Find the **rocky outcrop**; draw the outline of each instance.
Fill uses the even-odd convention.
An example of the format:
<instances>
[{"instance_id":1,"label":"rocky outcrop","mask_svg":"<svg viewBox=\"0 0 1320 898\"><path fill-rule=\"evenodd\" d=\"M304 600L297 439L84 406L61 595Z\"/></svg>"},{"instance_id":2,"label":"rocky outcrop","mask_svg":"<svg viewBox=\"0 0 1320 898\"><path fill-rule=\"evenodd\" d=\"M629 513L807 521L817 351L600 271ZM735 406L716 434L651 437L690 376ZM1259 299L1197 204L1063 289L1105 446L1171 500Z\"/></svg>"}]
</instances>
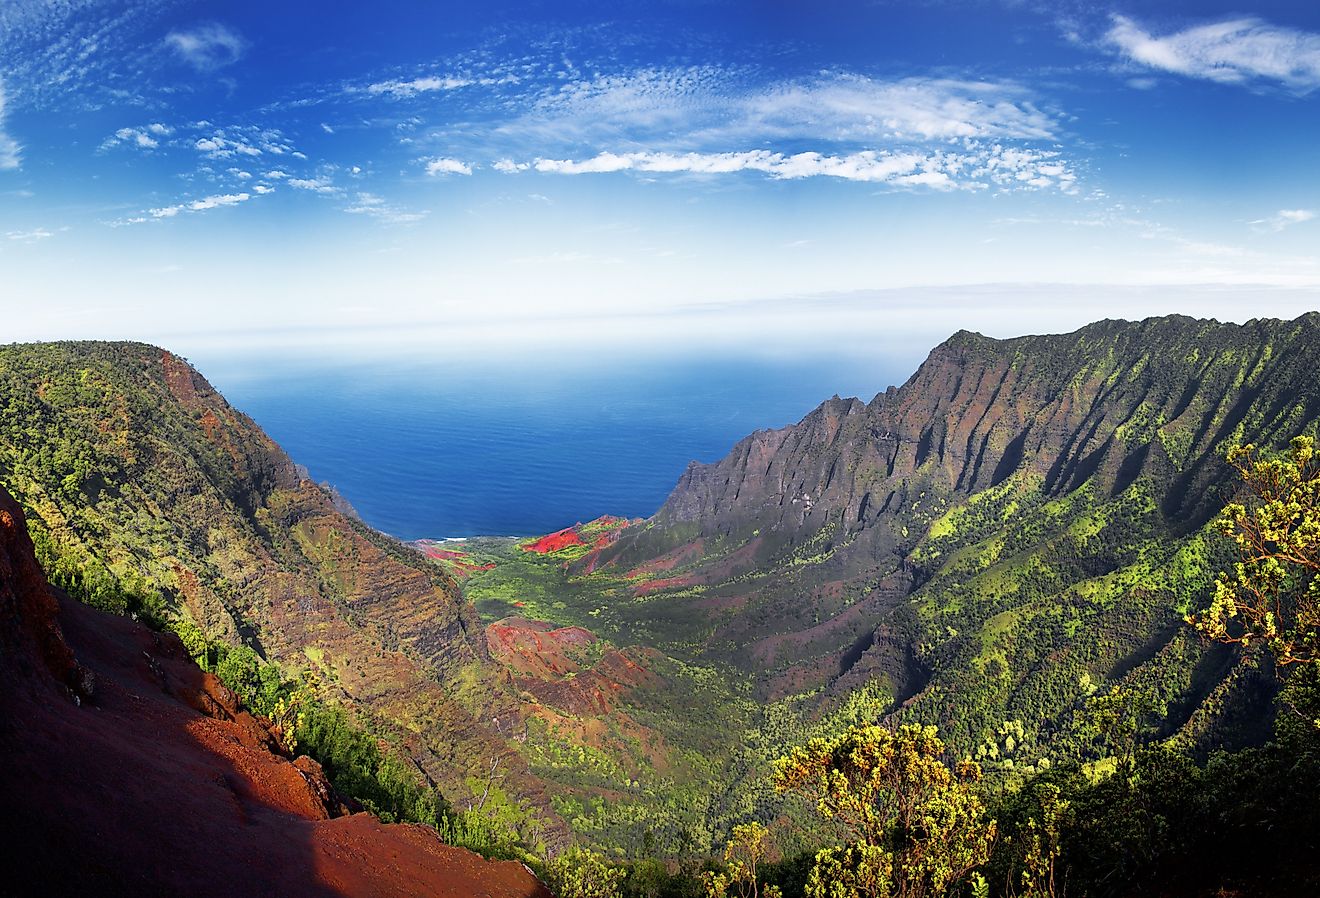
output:
<instances>
[{"instance_id":1,"label":"rocky outcrop","mask_svg":"<svg viewBox=\"0 0 1320 898\"><path fill-rule=\"evenodd\" d=\"M104 614L53 594L34 558L18 506L0 490L0 793L6 798L0 838L7 859L0 880L3 895L200 896L493 896L497 898L549 898L544 888L520 864L488 862L468 852L442 844L433 830L413 825L384 825L366 813L348 816L317 763L304 756L290 762L265 724L242 709L229 690L193 665L176 638L152 632L129 619Z\"/></svg>"}]
</instances>

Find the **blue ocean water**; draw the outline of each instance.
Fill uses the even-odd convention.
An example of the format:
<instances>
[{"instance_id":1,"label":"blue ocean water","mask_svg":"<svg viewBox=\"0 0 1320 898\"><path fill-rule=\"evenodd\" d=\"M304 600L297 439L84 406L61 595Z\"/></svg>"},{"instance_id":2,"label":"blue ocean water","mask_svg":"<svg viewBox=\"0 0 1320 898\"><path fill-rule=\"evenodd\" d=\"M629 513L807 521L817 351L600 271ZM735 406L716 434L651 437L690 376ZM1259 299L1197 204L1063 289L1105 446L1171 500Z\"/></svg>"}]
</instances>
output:
<instances>
[{"instance_id":1,"label":"blue ocean water","mask_svg":"<svg viewBox=\"0 0 1320 898\"><path fill-rule=\"evenodd\" d=\"M647 517L661 505L690 460L715 461L753 430L793 423L833 394L869 399L891 383L902 383L912 367L869 358L647 358L466 361L460 364L434 361L328 361L304 356L275 362L268 356L192 359L233 405L250 415L319 481L331 482L372 526L403 539L545 533L604 514Z\"/></svg>"}]
</instances>

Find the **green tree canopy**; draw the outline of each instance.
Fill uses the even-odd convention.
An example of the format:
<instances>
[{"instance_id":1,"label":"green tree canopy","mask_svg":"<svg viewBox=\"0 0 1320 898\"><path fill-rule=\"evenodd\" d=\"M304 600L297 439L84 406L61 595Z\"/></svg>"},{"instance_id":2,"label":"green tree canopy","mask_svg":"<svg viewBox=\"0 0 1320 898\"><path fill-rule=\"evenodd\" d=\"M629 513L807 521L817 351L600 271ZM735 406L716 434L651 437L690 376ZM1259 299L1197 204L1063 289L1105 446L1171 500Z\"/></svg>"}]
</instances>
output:
<instances>
[{"instance_id":1,"label":"green tree canopy","mask_svg":"<svg viewBox=\"0 0 1320 898\"><path fill-rule=\"evenodd\" d=\"M1215 640L1248 646L1260 642L1269 647L1279 665L1320 662L1320 521L1320 464L1312 437L1296 437L1285 455L1263 458L1256 446L1250 444L1232 449L1227 460L1240 473L1246 493L1245 501L1227 504L1216 525L1236 546L1239 558L1231 573L1222 573L1217 579L1212 603L1207 610L1187 619L1202 633Z\"/></svg>"},{"instance_id":2,"label":"green tree canopy","mask_svg":"<svg viewBox=\"0 0 1320 898\"><path fill-rule=\"evenodd\" d=\"M933 727L908 726L892 731L876 726L853 727L835 739L814 739L776 762L774 776L776 788L812 797L822 816L839 824L850 839L846 844L819 852L807 886L807 898L851 898L862 895L877 898L937 898L945 895L988 858L996 829L976 791L982 774L979 765L967 760L950 769L943 760L945 750Z\"/></svg>"}]
</instances>

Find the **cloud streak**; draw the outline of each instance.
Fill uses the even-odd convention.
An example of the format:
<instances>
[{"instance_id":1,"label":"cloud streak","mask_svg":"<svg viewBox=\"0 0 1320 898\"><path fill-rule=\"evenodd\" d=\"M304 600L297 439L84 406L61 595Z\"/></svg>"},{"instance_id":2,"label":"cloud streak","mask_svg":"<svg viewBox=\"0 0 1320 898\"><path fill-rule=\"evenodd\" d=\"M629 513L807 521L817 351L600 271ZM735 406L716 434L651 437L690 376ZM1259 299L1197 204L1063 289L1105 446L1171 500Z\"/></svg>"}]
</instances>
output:
<instances>
[{"instance_id":1,"label":"cloud streak","mask_svg":"<svg viewBox=\"0 0 1320 898\"><path fill-rule=\"evenodd\" d=\"M149 215L155 219L172 218L183 212L199 212L222 207L238 205L251 199L253 194L245 192L235 194L213 195L188 202L149 210ZM134 219L139 222L145 219Z\"/></svg>"},{"instance_id":2,"label":"cloud streak","mask_svg":"<svg viewBox=\"0 0 1320 898\"><path fill-rule=\"evenodd\" d=\"M390 80L373 83L364 88L366 93L376 95L386 95L397 98L409 98L426 92L452 90L471 85L473 82L469 79L446 76L422 76L407 80Z\"/></svg>"},{"instance_id":3,"label":"cloud streak","mask_svg":"<svg viewBox=\"0 0 1320 898\"><path fill-rule=\"evenodd\" d=\"M507 174L530 170L549 174L576 175L621 172L664 174L722 175L753 171L781 181L824 177L904 188L1010 190L1054 188L1070 193L1076 190L1076 174L1056 151L1032 150L968 141L957 150L886 152L868 150L844 155L804 152L790 155L764 150L718 153L604 152L582 160L539 158L529 164L502 160L493 167Z\"/></svg>"},{"instance_id":4,"label":"cloud streak","mask_svg":"<svg viewBox=\"0 0 1320 898\"><path fill-rule=\"evenodd\" d=\"M1291 226L1313 220L1316 216L1316 211L1305 209L1284 209L1267 218L1256 220L1249 223L1258 231L1279 232Z\"/></svg>"},{"instance_id":5,"label":"cloud streak","mask_svg":"<svg viewBox=\"0 0 1320 898\"><path fill-rule=\"evenodd\" d=\"M18 170L21 165L21 147L17 141L9 135L5 129L6 119L6 97L3 83L0 83L0 171Z\"/></svg>"},{"instance_id":6,"label":"cloud streak","mask_svg":"<svg viewBox=\"0 0 1320 898\"><path fill-rule=\"evenodd\" d=\"M1320 87L1320 35L1274 25L1257 18L1234 19L1190 28L1160 37L1155 36L1127 17L1116 15L1105 40L1132 61L1150 68L1221 83L1247 85L1272 82L1302 95Z\"/></svg>"},{"instance_id":7,"label":"cloud streak","mask_svg":"<svg viewBox=\"0 0 1320 898\"><path fill-rule=\"evenodd\" d=\"M735 143L800 140L879 147L896 143L970 138L1010 140L1052 140L1060 129L1055 115L1039 109L1030 90L1012 82L913 77L884 81L846 72L766 84L744 84L742 72L706 66L668 69L649 69L575 82L543 92L530 112L500 129L506 135L531 133L542 139L589 142L626 137L654 144L659 140L688 144L681 149L711 149Z\"/></svg>"}]
</instances>

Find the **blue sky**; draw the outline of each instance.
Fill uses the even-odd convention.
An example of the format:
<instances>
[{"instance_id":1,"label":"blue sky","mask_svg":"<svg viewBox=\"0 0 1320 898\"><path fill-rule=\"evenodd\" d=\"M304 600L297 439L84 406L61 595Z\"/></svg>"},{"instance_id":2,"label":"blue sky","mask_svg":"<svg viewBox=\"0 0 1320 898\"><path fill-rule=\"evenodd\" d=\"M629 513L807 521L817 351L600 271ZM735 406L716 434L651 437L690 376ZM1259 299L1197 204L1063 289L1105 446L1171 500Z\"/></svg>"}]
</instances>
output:
<instances>
[{"instance_id":1,"label":"blue sky","mask_svg":"<svg viewBox=\"0 0 1320 898\"><path fill-rule=\"evenodd\" d=\"M490 352L495 348L637 343L906 346L968 327L999 335L1068 328L1096 318L1182 312L1234 319L1297 314L1320 304L1320 6L1303 2L1116 4L1057 2L631 2L284 4L6 0L0 7L0 273L9 339L141 338L188 350L221 345L355 346L400 351Z\"/></svg>"}]
</instances>

